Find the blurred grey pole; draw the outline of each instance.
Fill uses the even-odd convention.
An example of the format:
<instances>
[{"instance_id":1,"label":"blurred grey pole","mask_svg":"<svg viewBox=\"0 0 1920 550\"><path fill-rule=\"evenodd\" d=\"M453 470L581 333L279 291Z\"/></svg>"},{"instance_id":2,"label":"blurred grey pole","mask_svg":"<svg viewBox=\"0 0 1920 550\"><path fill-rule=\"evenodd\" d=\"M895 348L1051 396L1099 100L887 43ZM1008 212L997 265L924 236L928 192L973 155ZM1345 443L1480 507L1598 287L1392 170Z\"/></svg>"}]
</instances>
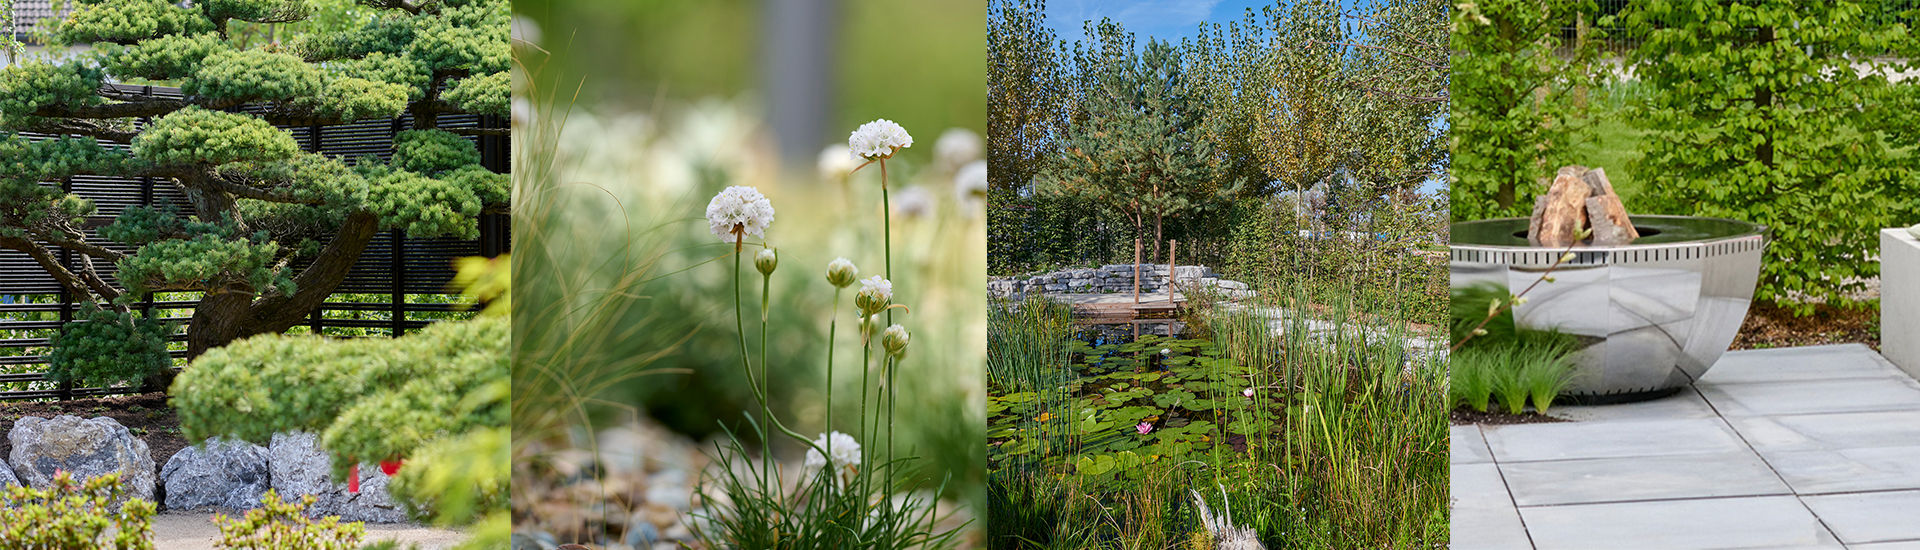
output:
<instances>
[{"instance_id":1,"label":"blurred grey pole","mask_svg":"<svg viewBox=\"0 0 1920 550\"><path fill-rule=\"evenodd\" d=\"M832 105L832 82L835 75L834 51L837 43L834 23L838 16L838 0L765 0L764 82L768 114L784 166L789 169L810 168L825 143Z\"/></svg>"}]
</instances>

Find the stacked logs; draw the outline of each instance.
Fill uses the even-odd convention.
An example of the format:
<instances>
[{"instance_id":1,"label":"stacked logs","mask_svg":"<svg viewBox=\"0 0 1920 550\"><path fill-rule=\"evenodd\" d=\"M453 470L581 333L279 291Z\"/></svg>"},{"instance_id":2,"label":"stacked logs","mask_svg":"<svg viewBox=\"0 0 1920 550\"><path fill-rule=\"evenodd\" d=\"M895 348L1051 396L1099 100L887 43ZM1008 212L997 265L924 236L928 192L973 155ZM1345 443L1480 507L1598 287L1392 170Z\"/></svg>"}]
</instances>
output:
<instances>
[{"instance_id":1,"label":"stacked logs","mask_svg":"<svg viewBox=\"0 0 1920 550\"><path fill-rule=\"evenodd\" d=\"M1529 224L1528 239L1532 246L1562 248L1578 243L1596 246L1619 246L1628 244L1640 236L1631 223L1622 203L1602 169L1577 166L1567 166L1559 169L1549 191L1537 199ZM1592 234L1585 240L1580 239L1581 231L1592 228Z\"/></svg>"}]
</instances>

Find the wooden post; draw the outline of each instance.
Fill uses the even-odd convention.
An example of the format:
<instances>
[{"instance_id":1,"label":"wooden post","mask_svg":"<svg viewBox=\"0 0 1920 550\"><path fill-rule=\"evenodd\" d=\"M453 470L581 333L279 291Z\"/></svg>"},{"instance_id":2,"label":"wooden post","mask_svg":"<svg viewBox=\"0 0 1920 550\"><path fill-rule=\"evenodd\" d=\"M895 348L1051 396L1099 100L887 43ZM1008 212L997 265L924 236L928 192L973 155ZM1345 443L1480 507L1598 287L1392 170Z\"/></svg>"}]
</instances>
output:
<instances>
[{"instance_id":1,"label":"wooden post","mask_svg":"<svg viewBox=\"0 0 1920 550\"><path fill-rule=\"evenodd\" d=\"M396 229L391 232L391 270L389 274L393 279L391 302L391 327L392 337L397 338L402 336L405 330L406 308L405 298L406 294L405 284L406 276L406 270L404 250L405 240L402 230Z\"/></svg>"},{"instance_id":2,"label":"wooden post","mask_svg":"<svg viewBox=\"0 0 1920 550\"><path fill-rule=\"evenodd\" d=\"M1139 296L1140 294L1140 266L1142 250L1141 240L1136 236L1136 252L1134 260L1134 282L1133 301L1137 306L1140 302Z\"/></svg>"},{"instance_id":3,"label":"wooden post","mask_svg":"<svg viewBox=\"0 0 1920 550\"><path fill-rule=\"evenodd\" d=\"M1172 295L1176 289L1175 280L1175 275L1177 271L1177 240L1170 240L1169 257L1169 271L1167 287L1167 303L1172 304L1174 300Z\"/></svg>"}]
</instances>

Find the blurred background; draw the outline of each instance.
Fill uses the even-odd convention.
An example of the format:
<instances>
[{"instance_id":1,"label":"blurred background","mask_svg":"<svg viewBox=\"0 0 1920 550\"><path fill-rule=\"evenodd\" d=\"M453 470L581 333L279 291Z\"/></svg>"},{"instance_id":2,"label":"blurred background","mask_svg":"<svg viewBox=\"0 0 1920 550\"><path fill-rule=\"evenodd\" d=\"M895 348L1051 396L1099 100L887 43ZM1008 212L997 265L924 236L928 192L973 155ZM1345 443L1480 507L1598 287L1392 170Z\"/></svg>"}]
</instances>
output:
<instances>
[{"instance_id":1,"label":"blurred background","mask_svg":"<svg viewBox=\"0 0 1920 550\"><path fill-rule=\"evenodd\" d=\"M581 85L576 103L599 112L650 111L667 101L720 96L753 105L763 114L788 165L810 164L822 146L844 140L857 125L880 117L894 120L922 139L932 138L942 129L956 126L985 132L985 0L515 0L515 16L539 28L539 46L552 54L547 76Z\"/></svg>"},{"instance_id":2,"label":"blurred background","mask_svg":"<svg viewBox=\"0 0 1920 550\"><path fill-rule=\"evenodd\" d=\"M913 331L912 347L900 370L899 446L903 456L919 456L928 489L943 482L950 507L984 501L985 177L981 162L976 184L962 173L981 156L985 117L985 2L844 0L515 1L515 297L515 531L551 533L557 541L672 539L678 524L648 510L660 503L697 510L703 502L655 493L683 491L706 463L699 451L731 429L749 441L746 411L758 411L741 370L733 307L731 246L710 234L703 216L707 201L727 185L754 186L767 195L777 212L766 239L781 255L772 280L768 348L776 417L808 437L824 431L827 408L834 407L835 430L856 433L861 367L852 287L840 298L833 401L826 400L827 340L835 289L823 279L827 263L843 255L859 266L862 278L883 273L880 177L877 165L848 175L845 140L862 123L884 117L905 126L915 143L887 162L893 209L892 242L895 300L912 308L894 319ZM746 267L747 337L758 367L760 276ZM782 461L799 462L798 445L775 448Z\"/></svg>"}]
</instances>

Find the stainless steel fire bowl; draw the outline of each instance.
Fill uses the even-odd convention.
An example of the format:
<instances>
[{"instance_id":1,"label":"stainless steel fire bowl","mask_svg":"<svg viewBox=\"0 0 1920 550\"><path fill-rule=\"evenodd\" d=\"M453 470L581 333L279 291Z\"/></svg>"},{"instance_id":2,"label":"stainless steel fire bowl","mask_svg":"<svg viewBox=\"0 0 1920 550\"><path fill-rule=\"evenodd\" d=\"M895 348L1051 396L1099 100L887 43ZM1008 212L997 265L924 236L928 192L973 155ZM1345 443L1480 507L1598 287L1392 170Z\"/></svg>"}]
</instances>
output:
<instances>
[{"instance_id":1,"label":"stainless steel fire bowl","mask_svg":"<svg viewBox=\"0 0 1920 550\"><path fill-rule=\"evenodd\" d=\"M1574 258L1552 271L1553 282L1540 282L1515 309L1514 321L1520 328L1553 329L1576 336L1584 346L1573 355L1575 373L1563 397L1586 403L1634 401L1667 395L1701 377L1730 345L1744 319L1755 290L1768 231L1765 226L1729 219L1647 215L1630 217L1643 237L1624 247L1573 247ZM1518 292L1535 283L1566 249L1530 246L1525 237L1529 219L1510 218L1456 223L1451 226L1451 286L1459 288L1490 282Z\"/></svg>"}]
</instances>

